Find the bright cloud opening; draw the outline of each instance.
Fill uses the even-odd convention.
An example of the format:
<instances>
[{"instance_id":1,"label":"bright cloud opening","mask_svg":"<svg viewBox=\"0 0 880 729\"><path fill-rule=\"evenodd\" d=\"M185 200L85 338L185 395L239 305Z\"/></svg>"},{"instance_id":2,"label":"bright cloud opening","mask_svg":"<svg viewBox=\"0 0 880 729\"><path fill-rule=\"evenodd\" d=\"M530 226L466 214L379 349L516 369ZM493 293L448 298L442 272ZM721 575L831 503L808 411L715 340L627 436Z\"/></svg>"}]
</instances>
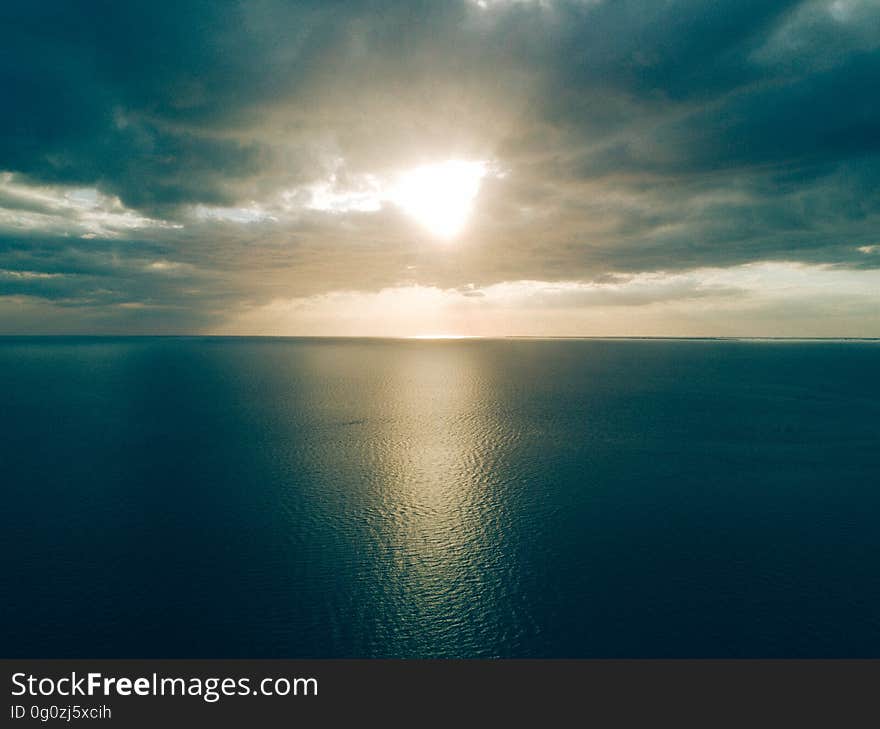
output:
<instances>
[{"instance_id":1,"label":"bright cloud opening","mask_svg":"<svg viewBox=\"0 0 880 729\"><path fill-rule=\"evenodd\" d=\"M443 238L452 238L462 230L472 210L474 201L487 170L485 162L451 160L443 163L422 166L401 175L390 190L389 199L434 235Z\"/></svg>"}]
</instances>

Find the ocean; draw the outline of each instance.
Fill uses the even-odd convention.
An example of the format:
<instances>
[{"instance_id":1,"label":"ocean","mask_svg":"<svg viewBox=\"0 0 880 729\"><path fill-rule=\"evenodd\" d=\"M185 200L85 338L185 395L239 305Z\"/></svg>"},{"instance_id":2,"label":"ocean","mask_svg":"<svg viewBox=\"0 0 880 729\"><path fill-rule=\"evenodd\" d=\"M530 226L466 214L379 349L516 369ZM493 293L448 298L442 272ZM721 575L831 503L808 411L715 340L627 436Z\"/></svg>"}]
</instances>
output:
<instances>
[{"instance_id":1,"label":"ocean","mask_svg":"<svg viewBox=\"0 0 880 729\"><path fill-rule=\"evenodd\" d=\"M880 342L677 340L399 340L258 338L21 338L0 338L0 654L4 657L290 657L880 657Z\"/></svg>"}]
</instances>

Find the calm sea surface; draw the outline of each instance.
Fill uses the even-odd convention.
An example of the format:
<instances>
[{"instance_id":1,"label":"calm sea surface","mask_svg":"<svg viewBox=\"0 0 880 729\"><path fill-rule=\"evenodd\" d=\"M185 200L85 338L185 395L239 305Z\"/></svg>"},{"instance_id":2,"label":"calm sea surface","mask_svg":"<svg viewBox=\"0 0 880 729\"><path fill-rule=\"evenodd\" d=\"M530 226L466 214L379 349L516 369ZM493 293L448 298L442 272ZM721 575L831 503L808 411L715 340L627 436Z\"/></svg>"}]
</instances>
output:
<instances>
[{"instance_id":1,"label":"calm sea surface","mask_svg":"<svg viewBox=\"0 0 880 729\"><path fill-rule=\"evenodd\" d=\"M880 343L590 340L436 341L261 339L6 339L0 341L0 653L6 657L457 657L880 656Z\"/></svg>"}]
</instances>

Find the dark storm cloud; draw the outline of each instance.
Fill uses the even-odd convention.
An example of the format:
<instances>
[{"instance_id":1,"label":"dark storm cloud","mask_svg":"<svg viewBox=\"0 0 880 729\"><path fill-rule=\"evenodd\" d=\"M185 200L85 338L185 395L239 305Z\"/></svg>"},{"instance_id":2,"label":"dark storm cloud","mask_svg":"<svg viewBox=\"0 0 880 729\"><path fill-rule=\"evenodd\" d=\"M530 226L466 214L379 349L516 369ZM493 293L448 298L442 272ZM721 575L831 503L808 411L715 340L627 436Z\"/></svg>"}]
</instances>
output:
<instances>
[{"instance_id":1,"label":"dark storm cloud","mask_svg":"<svg viewBox=\"0 0 880 729\"><path fill-rule=\"evenodd\" d=\"M0 190L0 295L109 308L135 304L178 309L180 328L211 321L226 307L342 289L366 290L416 283L455 288L516 280L599 280L610 272L670 271L780 259L856 267L878 266L880 258L857 250L876 243L880 220L880 106L875 99L880 67L880 8L871 0L604 0L449 2L254 2L5 2L0 10L0 78L6 111L0 118L0 169L14 173ZM391 206L366 212L307 210L308 186L332 178L338 186L356 186L360 177L450 157L491 159L503 175L486 178L467 239L452 256L432 244ZM64 195L76 188L97 188L99 203L70 202Z\"/></svg>"},{"instance_id":2,"label":"dark storm cloud","mask_svg":"<svg viewBox=\"0 0 880 729\"><path fill-rule=\"evenodd\" d=\"M273 171L275 141L261 140L260 123L273 106L287 107L293 126L322 115L321 109L305 111L323 91L323 80L360 86L365 71L380 74L421 54L421 38L430 41L436 31L447 35L442 3L270 2L247 3L185 2L103 2L5 3L0 18L4 29L1 82L14 111L0 118L0 165L48 183L99 184L104 191L119 195L125 204L143 209L165 208L180 203L232 204L244 184ZM316 170L286 170L285 175L294 180L316 174ZM336 120L343 129L348 119Z\"/></svg>"}]
</instances>

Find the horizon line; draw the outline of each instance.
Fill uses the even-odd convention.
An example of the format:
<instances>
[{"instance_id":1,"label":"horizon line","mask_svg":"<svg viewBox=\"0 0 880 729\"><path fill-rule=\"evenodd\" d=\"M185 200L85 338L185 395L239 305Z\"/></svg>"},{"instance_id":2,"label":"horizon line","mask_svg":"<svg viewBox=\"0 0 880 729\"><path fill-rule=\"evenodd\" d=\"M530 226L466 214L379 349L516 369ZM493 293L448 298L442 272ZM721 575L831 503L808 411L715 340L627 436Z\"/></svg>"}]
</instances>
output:
<instances>
[{"instance_id":1,"label":"horizon line","mask_svg":"<svg viewBox=\"0 0 880 729\"><path fill-rule=\"evenodd\" d=\"M880 336L766 336L744 335L708 335L696 336L674 335L457 335L450 334L436 335L307 335L285 334L207 334L195 333L177 334L167 333L129 334L107 333L0 333L0 339L58 339L62 338L95 339L250 339L372 340L426 342L431 341L466 341L533 340L609 340L702 341L829 341L880 342Z\"/></svg>"}]
</instances>

